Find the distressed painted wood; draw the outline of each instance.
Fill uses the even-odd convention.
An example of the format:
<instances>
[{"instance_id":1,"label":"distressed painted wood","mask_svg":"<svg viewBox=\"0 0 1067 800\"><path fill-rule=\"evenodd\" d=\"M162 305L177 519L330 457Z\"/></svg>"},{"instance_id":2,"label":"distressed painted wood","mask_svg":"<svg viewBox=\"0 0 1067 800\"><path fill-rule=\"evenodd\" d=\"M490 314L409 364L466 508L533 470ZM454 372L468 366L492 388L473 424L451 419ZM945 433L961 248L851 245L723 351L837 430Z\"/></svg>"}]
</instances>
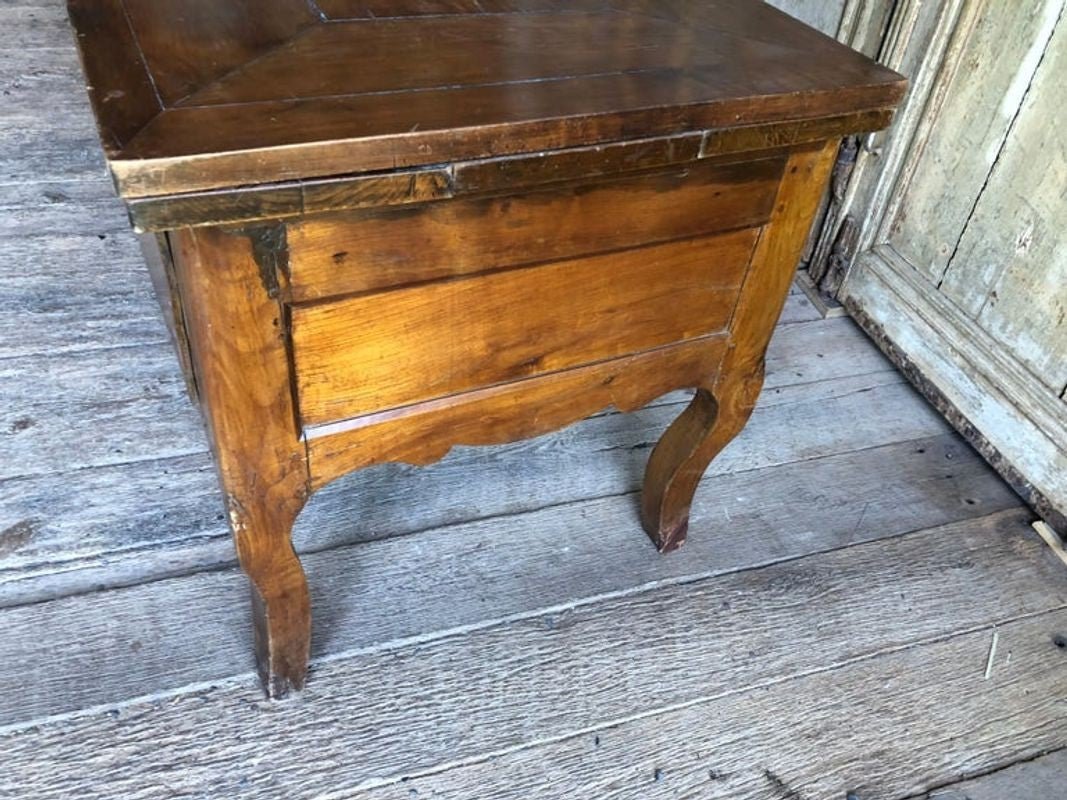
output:
<instances>
[{"instance_id":1,"label":"distressed painted wood","mask_svg":"<svg viewBox=\"0 0 1067 800\"><path fill-rule=\"evenodd\" d=\"M840 33L850 45L877 58L910 78L909 90L889 129L861 138L846 184L834 186L808 268L820 291L837 295L858 253L874 245L882 234L882 219L893 215L898 176L913 174L914 156L930 133L925 108L939 104L937 75L946 58L951 61L951 36L965 0L951 0L936 4L906 0L900 4L883 0L853 0L846 9Z\"/></svg>"},{"instance_id":2,"label":"distressed painted wood","mask_svg":"<svg viewBox=\"0 0 1067 800\"><path fill-rule=\"evenodd\" d=\"M1043 56L1011 131L961 237L955 257L946 272L942 290L995 339L1005 354L1023 364L1053 395L1059 397L1067 386L1067 248L1063 247L1062 222L1067 216L1067 200L1062 189L1067 182L1067 134L1060 125L1049 124L1049 110L1058 109L1067 80L1067 25L1061 20L1050 40L1035 40L1034 48L1044 44Z\"/></svg>"},{"instance_id":3,"label":"distressed painted wood","mask_svg":"<svg viewBox=\"0 0 1067 800\"><path fill-rule=\"evenodd\" d=\"M846 204L857 216L850 244L837 254L842 264L854 264L841 290L845 304L911 378L1053 527L1067 527L1067 489L1062 478L1067 457L1063 404L1067 391L1064 268L1052 236L1044 235L1045 227L1062 216L1063 141L1046 125L1059 100L1064 60L1061 53L1066 5L1060 0L1028 3L1018 8L975 0L943 4L934 18L917 3L904 3L900 13L914 24L901 25L891 47L895 52L919 54L916 90L901 115L899 130L888 139L869 139L867 149L881 151L882 167L865 170L856 189L848 187Z\"/></svg>"},{"instance_id":4,"label":"distressed painted wood","mask_svg":"<svg viewBox=\"0 0 1067 800\"><path fill-rule=\"evenodd\" d=\"M865 257L847 285L846 305L896 363L922 391L1028 501L1058 529L1067 523L1057 499L1067 496L1067 423L1059 399L1048 395L1030 395L1027 405L1018 403L1033 383L1019 365L1004 357L994 341L979 329L973 329L948 300L929 289L890 248L882 248ZM919 313L932 307L935 312L931 317ZM976 364L987 365L978 371Z\"/></svg>"},{"instance_id":5,"label":"distressed painted wood","mask_svg":"<svg viewBox=\"0 0 1067 800\"><path fill-rule=\"evenodd\" d=\"M887 239L936 287L955 254L964 229L1005 140L1063 6L1063 0L1034 0L1010 4L986 1L969 3L955 36L964 42L953 66L941 78L948 83L937 90L942 104L928 113L938 124L923 145L914 168L918 177L900 197Z\"/></svg>"},{"instance_id":6,"label":"distressed painted wood","mask_svg":"<svg viewBox=\"0 0 1067 800\"><path fill-rule=\"evenodd\" d=\"M300 702L273 705L269 714L248 699L246 678L157 702L143 701L44 725L11 730L3 738L7 766L2 779L45 799L76 785L90 795L150 796L172 780L174 759L183 762L182 786L187 792L236 796L355 790L456 764L537 742L568 739L590 728L613 730L625 720L665 710L695 708L803 674L828 670L840 683L850 662L880 664L913 692L929 684L934 664L944 664L950 673L933 684L980 686L993 623L1013 653L1012 666L994 674L1003 699L1021 710L1009 726L975 726L975 720L1003 719L1002 702L965 704L961 717L946 716L955 705L926 699L902 704L891 697L871 707L896 709L901 727L932 711L939 725L929 726L938 762L945 728L987 732L970 740L970 752L984 764L1027 756L1063 734L1060 701L1067 678L1067 657L1051 640L1066 619L1067 575L1027 530L1017 511L973 523L848 548L818 559L802 559L712 579L602 599L598 603L549 608L439 639L395 644L323 662ZM907 669L878 655L891 649L927 655L920 643L944 639L951 657L926 658L927 669ZM245 761L250 740L274 753L270 766ZM317 756L310 760L291 737L293 729L305 730ZM116 752L140 764L137 771L108 769ZM718 730L714 708L696 730ZM805 746L784 775L810 762ZM828 693L809 690L799 696L824 704ZM900 740L913 753L919 740L910 735ZM962 641L973 655L965 659L954 647ZM337 715L338 703L363 713ZM909 761L908 780L916 782L914 761ZM218 764L233 764L221 781ZM864 686L881 685L862 672ZM660 671L665 658L676 668ZM750 755L752 742L738 742ZM611 760L625 769L628 758ZM633 739L652 744L647 734ZM694 618L716 623L692 625Z\"/></svg>"}]
</instances>

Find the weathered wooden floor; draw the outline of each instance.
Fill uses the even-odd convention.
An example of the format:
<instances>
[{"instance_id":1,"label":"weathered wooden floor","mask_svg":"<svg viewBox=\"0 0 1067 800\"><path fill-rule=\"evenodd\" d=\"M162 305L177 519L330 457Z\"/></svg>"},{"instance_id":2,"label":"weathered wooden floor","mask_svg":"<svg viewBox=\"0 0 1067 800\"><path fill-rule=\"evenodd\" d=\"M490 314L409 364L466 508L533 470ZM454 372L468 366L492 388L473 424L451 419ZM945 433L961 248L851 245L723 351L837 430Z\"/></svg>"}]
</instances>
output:
<instances>
[{"instance_id":1,"label":"weathered wooden floor","mask_svg":"<svg viewBox=\"0 0 1067 800\"><path fill-rule=\"evenodd\" d=\"M1032 515L845 319L821 320L799 293L792 296L770 354L768 387L750 425L713 466L699 491L688 546L670 557L658 557L636 522L636 492L647 451L686 399L676 393L633 415L602 414L560 433L506 447L459 450L428 470L385 466L342 480L311 501L296 535L312 585L316 628L311 681L303 695L277 704L263 700L253 671L246 586L236 571L202 431L184 393L134 240L105 177L61 5L55 0L0 4L0 392L0 798L613 798L752 798L782 800L905 798L1054 800L1067 794L1067 572L1029 528Z\"/></svg>"}]
</instances>

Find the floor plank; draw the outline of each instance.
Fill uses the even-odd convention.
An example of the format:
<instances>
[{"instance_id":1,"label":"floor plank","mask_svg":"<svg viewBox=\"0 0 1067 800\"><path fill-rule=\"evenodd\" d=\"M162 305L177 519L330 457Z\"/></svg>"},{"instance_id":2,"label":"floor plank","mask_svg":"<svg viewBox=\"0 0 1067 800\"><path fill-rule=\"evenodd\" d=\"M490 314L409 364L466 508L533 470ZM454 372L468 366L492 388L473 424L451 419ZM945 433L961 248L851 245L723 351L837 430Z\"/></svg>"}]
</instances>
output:
<instances>
[{"instance_id":1,"label":"floor plank","mask_svg":"<svg viewBox=\"0 0 1067 800\"><path fill-rule=\"evenodd\" d=\"M110 180L102 176L96 180L74 181L37 181L0 186L0 237L20 236L36 238L77 234L88 235L120 235L131 240L130 251L134 252L128 216L117 196Z\"/></svg>"},{"instance_id":2,"label":"floor plank","mask_svg":"<svg viewBox=\"0 0 1067 800\"><path fill-rule=\"evenodd\" d=\"M0 237L0 263L5 264L5 278L0 289L0 302L6 313L0 316L0 360L29 355L36 356L73 351L166 342L168 337L138 245L132 236L88 233L57 236L25 237L20 236ZM31 383L32 372L25 377Z\"/></svg>"},{"instance_id":3,"label":"floor plank","mask_svg":"<svg viewBox=\"0 0 1067 800\"><path fill-rule=\"evenodd\" d=\"M92 129L92 115L72 31L67 23L65 30L53 20L44 20L42 12L22 10L5 5L0 11L0 24L7 23L4 40L0 40L0 90L4 95L6 118L40 130L51 129L58 133L73 122L76 127ZM36 39L36 46L11 47L12 37L19 35L19 28L26 32L27 37ZM42 103L46 103L50 114L42 114Z\"/></svg>"},{"instance_id":4,"label":"floor plank","mask_svg":"<svg viewBox=\"0 0 1067 800\"><path fill-rule=\"evenodd\" d=\"M14 25L14 30L5 30L5 38L0 47L0 90L3 94L6 124L0 128L0 190L7 184L46 181L100 180L106 177L107 172L78 61L72 33L47 22L33 30L31 14L18 15L9 10L4 14ZM13 44L20 38L35 40L37 47L24 47ZM52 8L63 9L63 3L53 3Z\"/></svg>"},{"instance_id":5,"label":"floor plank","mask_svg":"<svg viewBox=\"0 0 1067 800\"><path fill-rule=\"evenodd\" d=\"M1067 658L1050 636L1067 624L1067 575L1028 527L1029 513L1012 512L695 582L675 583L523 615L428 641L417 639L318 660L309 687L293 702L262 702L252 680L244 677L202 689L12 730L0 743L6 757L0 787L17 788L26 796L147 798L170 792L200 797L332 796L468 763L483 771L452 796L509 797L520 783L494 755L557 739L573 749L575 736L599 727L637 726L624 758L590 759L591 772L573 775L573 786L614 784L613 776L669 749L690 774L698 767L705 783L714 764L680 748L743 747L750 766L768 764L787 786L801 784L792 772L812 769L808 741L835 728L842 743L855 734L890 747L883 730L855 731L852 717L875 712L917 751L916 727L925 731L929 766L900 753L880 767L914 788L946 769L945 758L963 759L973 767L1017 759L1067 733ZM861 680L840 675L787 693L764 710L779 712L776 741L740 743L733 741L764 715L734 714L733 724L721 724L735 697L767 698L766 687L797 677L832 670L881 654ZM1012 664L996 665L985 693L972 690L982 676L994 623ZM945 753L944 725L975 740L974 745ZM539 773L574 759L561 749L559 758L535 759ZM724 699L727 706L692 719L686 710ZM547 780L541 796L568 797L566 785ZM806 726L799 737L781 724L784 718ZM930 686L949 691L956 703L944 704ZM863 765L873 771L882 758L872 752ZM587 754L595 744L586 732L579 746ZM810 713L791 717L798 705Z\"/></svg>"},{"instance_id":6,"label":"floor plank","mask_svg":"<svg viewBox=\"0 0 1067 800\"><path fill-rule=\"evenodd\" d=\"M977 630L847 663L830 670L734 692L658 714L589 729L563 740L422 776L407 775L365 790L330 792L319 797L384 800L430 797L446 800L486 797L502 800L529 798L609 797L613 800L664 800L678 798L746 800L896 800L941 779L946 774L964 775L1002 766L1062 742L1067 733L1062 697L1067 693L1067 658L1052 645L1050 632L1067 627L1067 612L1057 611L1000 625L997 636L1013 655L1010 664L1001 659L989 680L983 678L991 631ZM1058 774L1052 793L1025 795L1014 785L999 793L951 798L955 800L1051 800L1062 797L1063 773Z\"/></svg>"},{"instance_id":7,"label":"floor plank","mask_svg":"<svg viewBox=\"0 0 1067 800\"><path fill-rule=\"evenodd\" d=\"M681 552L658 558L637 524L635 494L574 502L528 513L495 516L345 548L324 550L304 557L314 596L314 659L481 622L496 615L510 615L657 583L671 583L834 549L1015 507L1019 501L986 465L952 433L765 469L729 472L705 480L696 495L690 540ZM0 726L249 672L252 668L247 589L243 577L231 569L70 597L51 603L0 610L0 688L19 686L18 691L0 691ZM393 480L365 493L358 508L394 525L410 525L403 509L440 496L401 489L412 484ZM155 547L138 554L130 569L130 584L140 582L147 560L164 567L190 552L187 544L175 553ZM350 493L327 497L318 517L342 528L360 517L351 511ZM215 543L216 558L232 561L232 546L224 538ZM310 520L301 522L308 544L314 543ZM550 482L543 478L522 483L529 491ZM117 524L129 524L121 507L113 511ZM583 537L569 535L575 524L582 524ZM92 680L83 680L86 664L92 664ZM128 494L133 505L141 495L136 490Z\"/></svg>"},{"instance_id":8,"label":"floor plank","mask_svg":"<svg viewBox=\"0 0 1067 800\"><path fill-rule=\"evenodd\" d=\"M24 0L7 0L6 4L0 7L0 30L4 30L8 36L0 44L0 52L7 50L24 52L46 47L53 47L72 36L69 23L62 3L56 2Z\"/></svg>"},{"instance_id":9,"label":"floor plank","mask_svg":"<svg viewBox=\"0 0 1067 800\"><path fill-rule=\"evenodd\" d=\"M1053 800L1067 795L1067 747L1012 766L923 795L931 800Z\"/></svg>"},{"instance_id":10,"label":"floor plank","mask_svg":"<svg viewBox=\"0 0 1067 800\"><path fill-rule=\"evenodd\" d=\"M823 318L819 311L807 296L794 285L787 298L779 321L779 325L791 324L801 322L815 321Z\"/></svg>"}]
</instances>

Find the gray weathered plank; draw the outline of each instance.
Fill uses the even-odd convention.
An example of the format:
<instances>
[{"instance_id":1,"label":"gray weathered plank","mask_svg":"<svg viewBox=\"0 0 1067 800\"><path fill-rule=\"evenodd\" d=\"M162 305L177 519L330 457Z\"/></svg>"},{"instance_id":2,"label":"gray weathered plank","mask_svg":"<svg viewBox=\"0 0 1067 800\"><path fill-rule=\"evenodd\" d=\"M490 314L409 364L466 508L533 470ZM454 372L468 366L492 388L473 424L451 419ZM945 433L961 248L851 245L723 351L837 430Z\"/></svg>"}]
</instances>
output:
<instances>
[{"instance_id":1,"label":"gray weathered plank","mask_svg":"<svg viewBox=\"0 0 1067 800\"><path fill-rule=\"evenodd\" d=\"M1007 800L1050 800L1064 796L1067 779L1067 748L1057 750L1032 760L1022 762L984 776L965 781L924 795L931 800Z\"/></svg>"},{"instance_id":2,"label":"gray weathered plank","mask_svg":"<svg viewBox=\"0 0 1067 800\"><path fill-rule=\"evenodd\" d=\"M821 319L822 315L806 295L794 287L788 295L778 325L794 324L792 323L815 321Z\"/></svg>"},{"instance_id":3,"label":"gray weathered plank","mask_svg":"<svg viewBox=\"0 0 1067 800\"><path fill-rule=\"evenodd\" d=\"M106 174L106 169L72 37L69 33L57 39L54 47L40 48L0 47L0 91L3 95L5 124L0 130L0 185L29 181L102 179ZM24 26L19 25L15 32L16 37Z\"/></svg>"},{"instance_id":4,"label":"gray weathered plank","mask_svg":"<svg viewBox=\"0 0 1067 800\"><path fill-rule=\"evenodd\" d=\"M7 50L19 52L58 46L72 38L63 4L54 0L43 2L18 2L18 0L9 0L0 9L0 30L5 31L5 39L0 40L0 52Z\"/></svg>"},{"instance_id":5,"label":"gray weathered plank","mask_svg":"<svg viewBox=\"0 0 1067 800\"><path fill-rule=\"evenodd\" d=\"M516 513L533 508L634 491L639 485L648 451L680 409L677 405L653 406L630 415L606 414L551 435L498 448L459 448L443 462L425 470L401 466L384 466L347 476L314 498L293 535L300 549L331 547L360 538L376 538L479 517ZM168 459L118 463L121 469L72 471L44 480L17 478L0 482L0 529L10 543L0 559L0 594L22 595L17 587L32 577L115 561L126 550L228 537L216 514L221 505L203 455L189 462L175 463ZM892 373L878 373L865 379L844 379L773 390L767 394L743 434L715 461L708 475L722 475L947 433L947 425ZM327 493L348 498L348 516L315 523L314 509ZM174 567L145 560L144 580ZM857 421L845 427L826 423L837 418ZM206 543L213 557L225 551ZM415 486L420 487L419 503L411 499Z\"/></svg>"},{"instance_id":6,"label":"gray weathered plank","mask_svg":"<svg viewBox=\"0 0 1067 800\"><path fill-rule=\"evenodd\" d=\"M975 644L988 648L989 632L953 640L967 642L963 653L946 643L955 658L917 658L902 676L892 657L875 674L911 689L955 682L967 713L956 719L934 697L897 704L895 694L872 698L870 688L885 683L864 681L865 703L831 706L814 730L838 722L842 742L849 737L848 708L879 710L902 731L924 713L971 730L980 709L983 752L966 751L966 757L986 763L1021 755L1066 731L1061 699L1067 692L1067 659L1050 641L1051 626L1067 624L1067 615L1043 616L1067 605L1067 575L1032 533L1025 513L1009 512L993 517L737 573L551 609L437 639L400 642L317 661L310 686L292 703L261 702L252 676L241 676L211 687L12 730L0 744L6 756L0 785L34 798L120 796L133 800L169 793L201 797L268 797L319 796L430 771L550 739L740 692L893 650L1000 623L1015 660L988 685L1012 700L1013 713L1004 720L998 703L967 704L963 688L972 686L984 667ZM796 703L825 704L831 693L808 690L797 694ZM438 587L411 574L412 583L432 595ZM915 782L911 760L897 759L895 764ZM658 754L681 739L672 735L655 743ZM938 665L951 666L951 675L938 679ZM942 733L937 734L938 761L944 757ZM1037 617L1014 627L1004 624L1021 617ZM520 584L535 577L516 572ZM473 551L485 540L469 539ZM599 524L589 517L583 531Z\"/></svg>"},{"instance_id":7,"label":"gray weathered plank","mask_svg":"<svg viewBox=\"0 0 1067 800\"><path fill-rule=\"evenodd\" d=\"M127 214L110 181L105 179L79 181L38 181L0 186L0 237L11 236L25 237L68 236L72 234L111 235L120 234L129 238L131 252L135 244Z\"/></svg>"},{"instance_id":8,"label":"gray weathered plank","mask_svg":"<svg viewBox=\"0 0 1067 800\"><path fill-rule=\"evenodd\" d=\"M708 477L697 492L690 540L680 553L658 559L638 526L634 495L582 501L524 514L492 516L494 498L506 488L488 483L478 511L444 501L449 492L472 494L471 481L460 487L453 476L363 483L366 491L329 490L317 498L301 520L298 534L307 548L331 544L331 529L360 536L359 525L394 534L439 519L437 529L304 556L315 598L315 658L483 621L489 615L505 616L658 582L675 582L846 546L1014 507L1018 500L973 451L951 434L769 468ZM20 685L19 691L0 691L0 719L9 724L240 673L250 668L250 630L246 623L247 590L243 578L231 569L0 611L0 687ZM151 525L202 525L220 533L213 539L147 547L129 554L112 553L96 572L78 565L77 579L115 581L124 562L130 584L143 580L146 570L184 572L233 561L232 547L222 533L221 504L209 504L216 517L201 518L181 494L136 483L112 502L86 512L116 526L131 526L130 541ZM575 473L570 481L550 481L547 462L535 469L507 467L534 504L546 502L545 485L574 482L587 492L586 469ZM140 512L138 505L154 493L174 501L167 511ZM85 535L88 524L74 522L65 529L71 539ZM483 521L450 524L449 515L484 515ZM210 466L203 461L197 477L214 482ZM85 664L93 664L93 680L83 680ZM583 535L571 535L577 523Z\"/></svg>"},{"instance_id":9,"label":"gray weathered plank","mask_svg":"<svg viewBox=\"0 0 1067 800\"><path fill-rule=\"evenodd\" d=\"M12 32L5 28L5 38L0 45L0 92L4 96L5 118L13 122L26 123L37 129L53 128L59 134L61 126L74 122L80 127L92 128L92 114L86 91L86 80L82 73L72 33L69 29L65 31L57 29L42 35L54 35L53 45L41 48L19 48L5 47ZM0 9L0 24L13 15L11 8ZM16 26L29 17L25 14L22 20L16 21ZM41 113L45 107L49 114Z\"/></svg>"},{"instance_id":10,"label":"gray weathered plank","mask_svg":"<svg viewBox=\"0 0 1067 800\"><path fill-rule=\"evenodd\" d=\"M506 754L439 774L393 781L369 791L331 791L329 798L396 800L427 796L445 800L485 797L500 800L527 798L611 797L615 800L663 800L681 798L736 800L894 800L945 780L997 768L1061 743L1067 733L1062 697L1067 693L1067 659L1053 644L1050 632L1067 627L1067 612L1058 611L999 627L1000 653L1012 653L1010 664L1002 654L988 682L983 671L991 639L990 630L977 630L784 682L774 682L746 691L728 693L672 711L583 732L565 740ZM1062 796L1062 773L1052 793L1027 795L1014 786L1002 793L959 797L953 800L1051 800Z\"/></svg>"},{"instance_id":11,"label":"gray weathered plank","mask_svg":"<svg viewBox=\"0 0 1067 800\"><path fill-rule=\"evenodd\" d=\"M1061 402L993 343L988 335L971 324L951 302L929 288L887 248L879 248L864 257L848 283L846 305L863 316L869 326L891 346L913 375L921 375L924 389L1017 488L1059 528L1058 519L1067 520L1067 419Z\"/></svg>"},{"instance_id":12,"label":"gray weathered plank","mask_svg":"<svg viewBox=\"0 0 1067 800\"><path fill-rule=\"evenodd\" d=\"M186 395L174 353L167 343L154 346L112 348L51 356L39 355L0 360L0 385L4 385L10 405L0 410L0 479L53 472L68 472L88 467L203 452L206 447L199 416Z\"/></svg>"},{"instance_id":13,"label":"gray weathered plank","mask_svg":"<svg viewBox=\"0 0 1067 800\"><path fill-rule=\"evenodd\" d=\"M0 185L30 181L83 180L98 181L106 176L107 172L98 136L90 121L78 114L67 114L46 127L38 125L14 125L3 129L3 137L0 141Z\"/></svg>"},{"instance_id":14,"label":"gray weathered plank","mask_svg":"<svg viewBox=\"0 0 1067 800\"><path fill-rule=\"evenodd\" d=\"M88 233L81 235L28 237L18 236L0 237L0 263L5 264L5 276L0 289L0 305L5 311L0 317L0 360L20 356L167 341L167 335L138 246L132 236ZM24 367L25 379L20 383L28 388L33 384L34 368Z\"/></svg>"}]
</instances>

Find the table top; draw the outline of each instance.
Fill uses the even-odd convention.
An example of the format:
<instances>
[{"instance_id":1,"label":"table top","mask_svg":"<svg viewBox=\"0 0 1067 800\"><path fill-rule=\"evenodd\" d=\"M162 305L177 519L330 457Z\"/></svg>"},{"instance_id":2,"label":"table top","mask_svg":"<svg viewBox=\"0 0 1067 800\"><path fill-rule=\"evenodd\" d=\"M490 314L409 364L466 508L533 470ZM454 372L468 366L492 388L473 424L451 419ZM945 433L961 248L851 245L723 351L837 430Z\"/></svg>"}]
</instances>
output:
<instances>
[{"instance_id":1,"label":"table top","mask_svg":"<svg viewBox=\"0 0 1067 800\"><path fill-rule=\"evenodd\" d=\"M903 78L757 0L317 0L68 0L104 147L123 196L136 197L374 171L584 145L687 131L826 117L896 105L905 90Z\"/></svg>"}]
</instances>

